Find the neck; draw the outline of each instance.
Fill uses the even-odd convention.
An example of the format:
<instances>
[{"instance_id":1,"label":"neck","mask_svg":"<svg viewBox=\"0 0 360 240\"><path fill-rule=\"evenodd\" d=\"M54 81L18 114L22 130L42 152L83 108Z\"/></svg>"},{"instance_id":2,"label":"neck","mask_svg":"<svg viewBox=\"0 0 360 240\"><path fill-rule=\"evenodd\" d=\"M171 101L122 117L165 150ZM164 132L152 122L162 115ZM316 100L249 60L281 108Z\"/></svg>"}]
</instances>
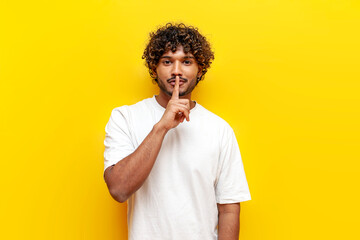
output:
<instances>
[{"instance_id":1,"label":"neck","mask_svg":"<svg viewBox=\"0 0 360 240\"><path fill-rule=\"evenodd\" d=\"M164 108L166 108L169 101L170 101L171 98L172 97L160 90L159 94L155 96L156 99L159 104ZM188 99L190 102L190 109L193 109L195 106L195 102L193 101L191 101L191 93L188 94L184 96L180 96L180 99Z\"/></svg>"}]
</instances>

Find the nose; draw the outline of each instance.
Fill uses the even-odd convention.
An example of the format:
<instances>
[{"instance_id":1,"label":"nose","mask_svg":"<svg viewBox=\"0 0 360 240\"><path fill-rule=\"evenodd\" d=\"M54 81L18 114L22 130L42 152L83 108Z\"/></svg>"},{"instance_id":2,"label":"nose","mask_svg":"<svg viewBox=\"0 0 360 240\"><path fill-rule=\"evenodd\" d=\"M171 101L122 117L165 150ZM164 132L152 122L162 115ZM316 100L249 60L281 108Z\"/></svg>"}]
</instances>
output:
<instances>
[{"instance_id":1,"label":"nose","mask_svg":"<svg viewBox=\"0 0 360 240\"><path fill-rule=\"evenodd\" d=\"M181 63L179 61L175 61L173 65L172 66L172 76L182 76Z\"/></svg>"}]
</instances>

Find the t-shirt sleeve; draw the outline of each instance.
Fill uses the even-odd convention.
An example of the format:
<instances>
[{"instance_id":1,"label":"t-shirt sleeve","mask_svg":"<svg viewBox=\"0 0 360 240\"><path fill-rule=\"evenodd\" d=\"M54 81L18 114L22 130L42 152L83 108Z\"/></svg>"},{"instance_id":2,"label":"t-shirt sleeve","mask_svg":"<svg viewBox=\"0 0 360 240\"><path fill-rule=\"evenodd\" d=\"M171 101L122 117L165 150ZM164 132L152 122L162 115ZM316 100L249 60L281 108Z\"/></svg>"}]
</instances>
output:
<instances>
[{"instance_id":1,"label":"t-shirt sleeve","mask_svg":"<svg viewBox=\"0 0 360 240\"><path fill-rule=\"evenodd\" d=\"M105 128L105 138L104 143L105 147L104 156L104 171L110 166L115 164L130 154L135 150L134 146L131 140L131 136L128 122L126 118L127 114L126 110L126 106L113 109L109 120Z\"/></svg>"},{"instance_id":2,"label":"t-shirt sleeve","mask_svg":"<svg viewBox=\"0 0 360 240\"><path fill-rule=\"evenodd\" d=\"M216 193L216 199L217 203L222 204L234 203L246 201L251 199L247 181L245 174L240 152L238 144L234 133L232 129L228 133L220 153L218 176L216 187L215 189Z\"/></svg>"}]
</instances>

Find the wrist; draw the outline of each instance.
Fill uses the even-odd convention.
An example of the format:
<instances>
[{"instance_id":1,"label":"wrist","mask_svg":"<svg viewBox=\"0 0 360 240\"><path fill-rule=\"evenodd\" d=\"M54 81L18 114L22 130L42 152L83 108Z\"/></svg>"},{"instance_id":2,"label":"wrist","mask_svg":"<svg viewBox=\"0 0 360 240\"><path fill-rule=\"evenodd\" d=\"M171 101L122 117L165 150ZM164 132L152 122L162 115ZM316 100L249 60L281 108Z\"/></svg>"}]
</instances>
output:
<instances>
[{"instance_id":1,"label":"wrist","mask_svg":"<svg viewBox=\"0 0 360 240\"><path fill-rule=\"evenodd\" d=\"M153 130L154 132L159 134L164 135L170 130L165 127L159 122L155 124L153 128Z\"/></svg>"}]
</instances>

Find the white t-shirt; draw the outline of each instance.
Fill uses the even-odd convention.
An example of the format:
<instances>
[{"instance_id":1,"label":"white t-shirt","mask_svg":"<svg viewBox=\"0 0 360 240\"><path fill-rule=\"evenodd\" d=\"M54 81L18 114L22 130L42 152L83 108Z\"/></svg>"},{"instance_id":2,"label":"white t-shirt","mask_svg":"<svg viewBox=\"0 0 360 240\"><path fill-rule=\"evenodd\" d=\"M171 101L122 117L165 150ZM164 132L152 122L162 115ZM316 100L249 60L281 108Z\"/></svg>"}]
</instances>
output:
<instances>
[{"instance_id":1,"label":"white t-shirt","mask_svg":"<svg viewBox=\"0 0 360 240\"><path fill-rule=\"evenodd\" d=\"M251 199L239 149L233 130L225 121L197 103L190 113L190 122L185 121L169 131L165 136L159 153L152 170L142 186L128 199L128 216L129 240L217 240L217 232L218 216L217 203L223 204L247 201ZM138 147L162 116L165 110L156 100L154 96L130 106L123 106L114 109L106 126L104 161L105 169L121 160L133 152Z\"/></svg>"}]
</instances>

